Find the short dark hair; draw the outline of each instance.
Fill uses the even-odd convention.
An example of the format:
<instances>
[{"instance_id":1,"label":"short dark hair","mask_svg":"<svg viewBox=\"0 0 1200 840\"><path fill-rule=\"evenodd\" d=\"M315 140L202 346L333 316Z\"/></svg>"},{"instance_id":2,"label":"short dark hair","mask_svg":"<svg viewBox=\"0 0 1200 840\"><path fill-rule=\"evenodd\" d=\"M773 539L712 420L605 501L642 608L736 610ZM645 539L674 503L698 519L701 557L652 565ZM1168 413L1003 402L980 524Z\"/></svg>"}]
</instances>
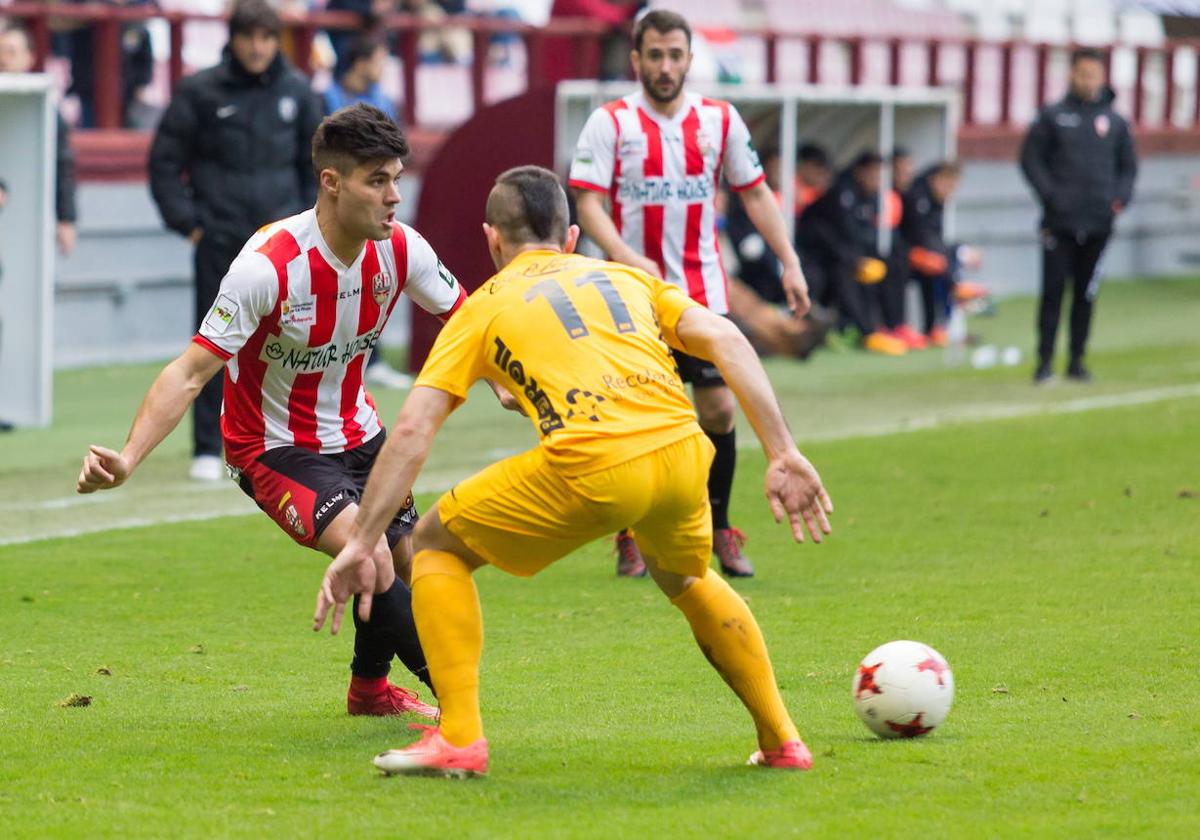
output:
<instances>
[{"instance_id":1,"label":"short dark hair","mask_svg":"<svg viewBox=\"0 0 1200 840\"><path fill-rule=\"evenodd\" d=\"M1085 60L1093 60L1103 64L1106 63L1106 56L1104 52L1098 48L1088 47L1081 47L1073 50L1071 54L1070 64L1073 68L1079 62Z\"/></svg>"},{"instance_id":2,"label":"short dark hair","mask_svg":"<svg viewBox=\"0 0 1200 840\"><path fill-rule=\"evenodd\" d=\"M656 9L645 14L637 21L634 31L634 49L640 52L644 36L649 29L653 29L661 35L665 35L672 31L680 30L685 33L689 47L691 46L692 36L691 28L685 18L674 12L662 9Z\"/></svg>"},{"instance_id":3,"label":"short dark hair","mask_svg":"<svg viewBox=\"0 0 1200 840\"><path fill-rule=\"evenodd\" d=\"M406 157L409 153L409 145L400 127L381 110L365 103L358 103L340 109L321 121L312 139L312 158L314 169L318 175L324 169L333 168L345 175L355 167L371 161Z\"/></svg>"},{"instance_id":4,"label":"short dark hair","mask_svg":"<svg viewBox=\"0 0 1200 840\"><path fill-rule=\"evenodd\" d=\"M347 71L354 66L357 62L370 59L376 51L387 46L385 41L379 36L365 34L359 36L352 40L345 53L342 68Z\"/></svg>"},{"instance_id":5,"label":"short dark hair","mask_svg":"<svg viewBox=\"0 0 1200 840\"><path fill-rule=\"evenodd\" d=\"M856 170L869 166L880 165L884 162L883 158L878 152L871 150L864 150L857 155L851 164L851 169Z\"/></svg>"},{"instance_id":6,"label":"short dark hair","mask_svg":"<svg viewBox=\"0 0 1200 840\"><path fill-rule=\"evenodd\" d=\"M498 230L507 241L514 244L537 243L562 243L566 241L569 219L567 198L559 179L553 172L540 166L528 165L509 169L499 175L488 197L486 208L486 222Z\"/></svg>"},{"instance_id":7,"label":"short dark hair","mask_svg":"<svg viewBox=\"0 0 1200 840\"><path fill-rule=\"evenodd\" d=\"M277 37L281 34L282 24L279 14L266 0L237 0L230 15L229 22L229 32L231 36L240 34L248 35L257 30L266 30Z\"/></svg>"},{"instance_id":8,"label":"short dark hair","mask_svg":"<svg viewBox=\"0 0 1200 840\"><path fill-rule=\"evenodd\" d=\"M825 149L814 143L804 143L798 148L796 157L797 162L808 163L825 168L830 168L830 162L829 157Z\"/></svg>"}]
</instances>

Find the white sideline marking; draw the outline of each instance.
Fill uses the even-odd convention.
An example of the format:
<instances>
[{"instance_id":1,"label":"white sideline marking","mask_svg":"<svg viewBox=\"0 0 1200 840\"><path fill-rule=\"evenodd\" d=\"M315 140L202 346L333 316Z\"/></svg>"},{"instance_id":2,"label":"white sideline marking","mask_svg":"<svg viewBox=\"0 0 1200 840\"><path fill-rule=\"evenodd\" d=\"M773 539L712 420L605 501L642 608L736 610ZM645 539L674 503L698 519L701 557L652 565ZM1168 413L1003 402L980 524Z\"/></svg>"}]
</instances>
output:
<instances>
[{"instance_id":1,"label":"white sideline marking","mask_svg":"<svg viewBox=\"0 0 1200 840\"><path fill-rule=\"evenodd\" d=\"M1055 403L1023 403L964 407L922 417L909 418L873 426L851 427L823 434L802 436L804 441L830 441L881 436L936 428L947 425L972 422L983 422L1048 414L1060 415L1154 403L1176 399L1200 396L1200 382L1192 384L1086 397ZM49 539L66 538L101 532L163 524L204 521L223 517L256 514L243 505L190 514L155 517L133 517L87 527L62 529L37 535L0 538L0 546L34 543ZM23 509L54 510L95 503L100 500L93 496L68 496L24 505ZM420 487L420 492L443 492L456 482L444 480ZM742 448L757 448L757 441L744 439ZM198 491L210 488L200 485L191 488ZM3 509L20 507L6 504ZM113 499L111 494L99 494Z\"/></svg>"}]
</instances>

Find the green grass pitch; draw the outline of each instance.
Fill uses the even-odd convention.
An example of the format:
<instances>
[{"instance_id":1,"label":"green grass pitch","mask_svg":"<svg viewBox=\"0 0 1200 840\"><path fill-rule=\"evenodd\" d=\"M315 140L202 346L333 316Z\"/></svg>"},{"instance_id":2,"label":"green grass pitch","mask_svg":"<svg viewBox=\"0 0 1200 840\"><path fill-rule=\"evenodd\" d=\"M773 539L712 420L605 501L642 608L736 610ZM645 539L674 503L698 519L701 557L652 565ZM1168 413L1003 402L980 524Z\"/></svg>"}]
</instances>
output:
<instances>
[{"instance_id":1,"label":"green grass pitch","mask_svg":"<svg viewBox=\"0 0 1200 840\"><path fill-rule=\"evenodd\" d=\"M829 485L837 506L834 536L824 546L793 546L760 499L762 455L743 449L733 507L760 575L734 585L750 602L766 635L786 701L816 758L812 772L792 775L741 766L755 745L748 717L695 647L684 620L647 581L615 580L609 546L594 544L530 581L479 572L486 631L482 700L493 765L490 778L468 782L380 777L368 762L374 752L408 741L404 721L348 718L344 705L351 637L312 634L308 624L323 561L295 546L261 515L125 529L0 547L0 834L11 837L147 836L674 837L787 836L1198 836L1200 791L1200 395L882 434L873 415L966 418L989 398L1049 409L1082 398L1196 384L1199 283L1112 287L1097 330L1096 388L1032 392L1027 369L943 370L928 356L899 361L828 355L807 366L770 366L799 436ZM41 519L96 516L94 508L56 509L52 500L68 497L83 447L91 439L117 444L150 369L137 368L121 394L87 400L82 377L60 401L57 427L0 442L0 509L11 537L33 514L21 498L42 499ZM849 696L853 669L871 647L897 637L926 641L948 657L958 683L955 705L942 729L917 742L879 742L856 720ZM471 429L500 427L491 406L476 398L447 434L457 462L436 467L448 475L491 453L528 442L524 429L475 441ZM1015 302L978 327L998 341L1029 335L1029 303ZM181 441L172 439L156 470L181 468ZM863 436L834 440L837 429L865 416ZM1164 313L1155 325L1117 317L1118 311ZM91 697L86 708L61 705L72 694Z\"/></svg>"}]
</instances>

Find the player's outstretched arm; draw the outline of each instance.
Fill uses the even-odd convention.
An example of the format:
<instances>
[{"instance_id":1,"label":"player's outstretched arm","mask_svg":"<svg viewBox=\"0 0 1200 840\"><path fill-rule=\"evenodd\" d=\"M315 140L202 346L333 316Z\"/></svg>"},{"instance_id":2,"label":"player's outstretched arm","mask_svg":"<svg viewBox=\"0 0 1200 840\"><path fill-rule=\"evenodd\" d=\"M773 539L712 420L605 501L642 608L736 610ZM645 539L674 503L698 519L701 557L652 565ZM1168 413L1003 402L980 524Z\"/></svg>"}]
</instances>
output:
<instances>
[{"instance_id":1,"label":"player's outstretched arm","mask_svg":"<svg viewBox=\"0 0 1200 840\"><path fill-rule=\"evenodd\" d=\"M604 204L605 199L602 194L594 190L576 189L574 193L576 198L576 207L580 225L585 233L608 255L609 259L640 269L655 277L662 278L662 271L654 261L636 252L624 242Z\"/></svg>"},{"instance_id":2,"label":"player's outstretched arm","mask_svg":"<svg viewBox=\"0 0 1200 840\"><path fill-rule=\"evenodd\" d=\"M365 620L369 617L370 599L383 564L391 564L391 555L374 551L386 528L405 501L430 451L434 437L457 402L450 393L435 388L418 385L412 389L372 468L351 533L343 549L327 568L317 598L313 629L320 630L331 608L335 611L330 632L338 632L345 603L353 594L361 594L360 617Z\"/></svg>"},{"instance_id":3,"label":"player's outstretched arm","mask_svg":"<svg viewBox=\"0 0 1200 840\"><path fill-rule=\"evenodd\" d=\"M205 384L222 369L225 361L197 344L190 344L185 351L162 370L146 394L132 424L126 443L120 452L93 445L84 459L76 491L83 494L116 487L124 483L147 455L173 430Z\"/></svg>"},{"instance_id":4,"label":"player's outstretched arm","mask_svg":"<svg viewBox=\"0 0 1200 840\"><path fill-rule=\"evenodd\" d=\"M834 508L815 468L799 451L787 426L762 364L749 342L729 320L700 307L693 306L684 310L675 326L674 335L684 352L713 361L734 393L764 448L768 461L765 488L769 504L777 522L787 516L795 539L803 543L805 526L815 542L821 542L822 535L832 533L828 515Z\"/></svg>"},{"instance_id":5,"label":"player's outstretched arm","mask_svg":"<svg viewBox=\"0 0 1200 840\"><path fill-rule=\"evenodd\" d=\"M806 314L811 307L807 283L800 265L799 259L790 241L784 219L774 195L765 181L739 194L750 220L782 264L783 270L780 280L789 309L798 317Z\"/></svg>"}]
</instances>

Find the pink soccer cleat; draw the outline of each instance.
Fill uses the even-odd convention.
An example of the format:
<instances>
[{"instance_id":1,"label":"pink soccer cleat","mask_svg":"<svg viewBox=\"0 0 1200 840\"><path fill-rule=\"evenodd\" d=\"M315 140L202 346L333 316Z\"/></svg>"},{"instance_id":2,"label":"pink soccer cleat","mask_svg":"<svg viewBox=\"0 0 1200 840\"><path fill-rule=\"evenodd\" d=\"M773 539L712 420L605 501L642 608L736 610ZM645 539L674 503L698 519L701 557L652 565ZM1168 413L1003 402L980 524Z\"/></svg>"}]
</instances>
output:
<instances>
[{"instance_id":1,"label":"pink soccer cleat","mask_svg":"<svg viewBox=\"0 0 1200 840\"><path fill-rule=\"evenodd\" d=\"M488 747L486 739L482 738L465 747L455 747L445 740L437 727L410 723L410 728L424 731L421 738L409 746L380 753L373 760L374 765L388 775L437 775L459 778L486 775L488 767Z\"/></svg>"},{"instance_id":2,"label":"pink soccer cleat","mask_svg":"<svg viewBox=\"0 0 1200 840\"><path fill-rule=\"evenodd\" d=\"M758 750L749 757L747 765L760 766L779 769L806 770L812 768L812 756L805 744L798 740L784 743L774 750Z\"/></svg>"},{"instance_id":3,"label":"pink soccer cleat","mask_svg":"<svg viewBox=\"0 0 1200 840\"><path fill-rule=\"evenodd\" d=\"M350 715L393 716L408 714L415 714L431 720L438 720L439 710L435 707L420 701L416 693L390 683L385 677L378 680L368 680L354 677L347 696L347 710Z\"/></svg>"}]
</instances>

